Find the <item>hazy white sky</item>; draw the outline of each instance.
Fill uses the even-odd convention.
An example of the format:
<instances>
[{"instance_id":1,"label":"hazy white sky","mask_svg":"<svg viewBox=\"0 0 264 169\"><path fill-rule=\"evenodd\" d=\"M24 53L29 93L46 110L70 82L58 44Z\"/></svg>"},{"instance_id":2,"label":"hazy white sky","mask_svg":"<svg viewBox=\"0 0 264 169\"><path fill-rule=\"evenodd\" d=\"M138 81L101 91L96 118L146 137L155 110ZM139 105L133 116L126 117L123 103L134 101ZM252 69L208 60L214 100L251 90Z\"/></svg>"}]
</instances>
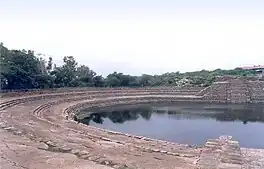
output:
<instances>
[{"instance_id":1,"label":"hazy white sky","mask_svg":"<svg viewBox=\"0 0 264 169\"><path fill-rule=\"evenodd\" d=\"M152 0L76 0L72 1L62 0L0 0L0 39L7 47L19 49L30 49L53 56L54 60L59 63L64 55L73 55L80 64L86 64L100 74L105 75L114 71L119 71L136 75L144 73L156 74L179 71L190 71L204 69L227 68L233 68L238 66L264 64L264 0Z\"/></svg>"}]
</instances>

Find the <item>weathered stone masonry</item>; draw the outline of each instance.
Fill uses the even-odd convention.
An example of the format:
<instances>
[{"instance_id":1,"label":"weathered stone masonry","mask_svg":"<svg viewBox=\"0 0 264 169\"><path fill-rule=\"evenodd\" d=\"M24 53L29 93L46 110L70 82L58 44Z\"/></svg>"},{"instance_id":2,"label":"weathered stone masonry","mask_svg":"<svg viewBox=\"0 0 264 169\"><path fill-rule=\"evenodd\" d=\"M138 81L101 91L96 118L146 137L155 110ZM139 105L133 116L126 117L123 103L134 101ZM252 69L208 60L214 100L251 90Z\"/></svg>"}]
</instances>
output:
<instances>
[{"instance_id":1,"label":"weathered stone masonry","mask_svg":"<svg viewBox=\"0 0 264 169\"><path fill-rule=\"evenodd\" d=\"M250 81L245 78L235 78L231 79L231 78L226 81L219 81L214 83L210 86L203 90L199 93L196 95L204 96L204 100L205 99L211 102L215 102L234 103L264 103L264 81Z\"/></svg>"},{"instance_id":2,"label":"weathered stone masonry","mask_svg":"<svg viewBox=\"0 0 264 169\"><path fill-rule=\"evenodd\" d=\"M252 149L240 149L238 142L227 139L218 139L208 140L204 146L193 146L167 142L133 135L100 129L80 124L70 119L82 108L103 107L119 104L129 104L155 102L212 102L235 103L263 103L263 82L257 81L250 81L246 79L229 79L217 82L211 86L206 88L170 88L166 87L156 88L77 88L40 91L36 90L27 92L17 92L1 94L0 111L0 136L1 158L0 165L4 168L17 169L19 165L22 168L38 168L42 169L51 168L78 168L114 168L118 169L123 168L147 168L158 169L162 168L207 169L230 169L253 168L264 169L263 157L264 151ZM68 156L71 158L64 158ZM97 165L93 167L91 165Z\"/></svg>"}]
</instances>

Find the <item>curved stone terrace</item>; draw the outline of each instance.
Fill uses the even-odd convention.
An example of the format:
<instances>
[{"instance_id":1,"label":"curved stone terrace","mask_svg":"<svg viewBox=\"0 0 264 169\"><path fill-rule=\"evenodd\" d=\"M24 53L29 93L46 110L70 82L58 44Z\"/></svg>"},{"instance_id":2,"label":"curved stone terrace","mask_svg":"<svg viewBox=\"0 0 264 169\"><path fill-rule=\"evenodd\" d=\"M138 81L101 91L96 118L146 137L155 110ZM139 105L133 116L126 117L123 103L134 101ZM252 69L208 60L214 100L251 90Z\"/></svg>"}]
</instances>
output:
<instances>
[{"instance_id":1,"label":"curved stone terrace","mask_svg":"<svg viewBox=\"0 0 264 169\"><path fill-rule=\"evenodd\" d=\"M227 136L223 137L209 139L203 146L197 146L180 144L138 136L106 130L80 124L73 120L75 114L83 108L112 106L118 104L129 104L155 102L207 102L211 101L226 102L221 98L217 100L216 96L212 94L212 89L220 89L215 87L203 89L199 88L167 88L120 88L116 89L104 88L99 89L91 88L50 90L23 92L2 93L0 107L0 140L1 154L0 168L7 169L49 169L56 168L71 169L75 168L90 169L109 169L113 168L122 169L160 169L164 168L172 169L176 168L191 169L199 168L203 169L222 169L255 168L264 169L264 150L260 149L256 149L240 148L239 143L231 139ZM214 100L209 98L214 96Z\"/></svg>"}]
</instances>

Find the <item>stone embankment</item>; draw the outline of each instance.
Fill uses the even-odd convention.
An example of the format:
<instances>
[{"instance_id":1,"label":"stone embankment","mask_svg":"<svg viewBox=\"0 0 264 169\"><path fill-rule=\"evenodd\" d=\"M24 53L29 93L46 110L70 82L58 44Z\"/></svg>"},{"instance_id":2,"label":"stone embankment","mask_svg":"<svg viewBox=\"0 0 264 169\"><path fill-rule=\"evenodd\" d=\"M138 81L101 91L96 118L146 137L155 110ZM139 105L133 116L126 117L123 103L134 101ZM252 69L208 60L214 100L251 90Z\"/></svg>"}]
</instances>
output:
<instances>
[{"instance_id":1,"label":"stone embankment","mask_svg":"<svg viewBox=\"0 0 264 169\"><path fill-rule=\"evenodd\" d=\"M67 169L74 168L104 168L108 169L113 168L147 169L176 168L192 169L197 168L260 168L264 168L264 150L240 149L237 142L226 139L220 139L210 140L203 146L193 146L174 143L121 133L100 129L93 127L80 124L72 120L74 114L83 108L100 107L109 106L117 104L129 104L153 102L184 101L191 101L204 102L208 101L206 93L203 95L199 94L202 88L124 88L114 89L104 88L100 89L86 88L78 89L64 89L56 90L4 93L1 96L0 111L0 155L1 159L0 164L0 168L15 169L30 169L36 168L40 169L63 168Z\"/></svg>"},{"instance_id":2,"label":"stone embankment","mask_svg":"<svg viewBox=\"0 0 264 169\"><path fill-rule=\"evenodd\" d=\"M196 94L198 96L203 96L203 99L207 100L211 102L232 103L258 103L263 104L264 102L264 81L252 81L248 80L248 78L243 77L233 78L229 77L227 78L221 78L210 86L201 90L201 91ZM224 79L226 81L221 81Z\"/></svg>"}]
</instances>

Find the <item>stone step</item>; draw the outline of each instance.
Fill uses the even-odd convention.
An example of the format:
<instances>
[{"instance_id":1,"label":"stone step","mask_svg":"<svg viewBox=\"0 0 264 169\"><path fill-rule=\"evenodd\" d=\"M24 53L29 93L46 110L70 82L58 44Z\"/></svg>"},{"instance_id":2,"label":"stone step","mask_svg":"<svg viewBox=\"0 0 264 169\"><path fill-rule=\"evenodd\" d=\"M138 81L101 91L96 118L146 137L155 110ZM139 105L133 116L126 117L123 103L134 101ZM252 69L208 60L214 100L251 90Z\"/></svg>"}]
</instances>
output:
<instances>
[{"instance_id":1,"label":"stone step","mask_svg":"<svg viewBox=\"0 0 264 169\"><path fill-rule=\"evenodd\" d=\"M241 154L241 152L239 144L237 141L232 141L230 136L226 136L228 137L221 137L218 139L210 139L206 142L204 147L205 147L201 154L198 164L198 168L203 169L240 169L242 168L243 158Z\"/></svg>"}]
</instances>

